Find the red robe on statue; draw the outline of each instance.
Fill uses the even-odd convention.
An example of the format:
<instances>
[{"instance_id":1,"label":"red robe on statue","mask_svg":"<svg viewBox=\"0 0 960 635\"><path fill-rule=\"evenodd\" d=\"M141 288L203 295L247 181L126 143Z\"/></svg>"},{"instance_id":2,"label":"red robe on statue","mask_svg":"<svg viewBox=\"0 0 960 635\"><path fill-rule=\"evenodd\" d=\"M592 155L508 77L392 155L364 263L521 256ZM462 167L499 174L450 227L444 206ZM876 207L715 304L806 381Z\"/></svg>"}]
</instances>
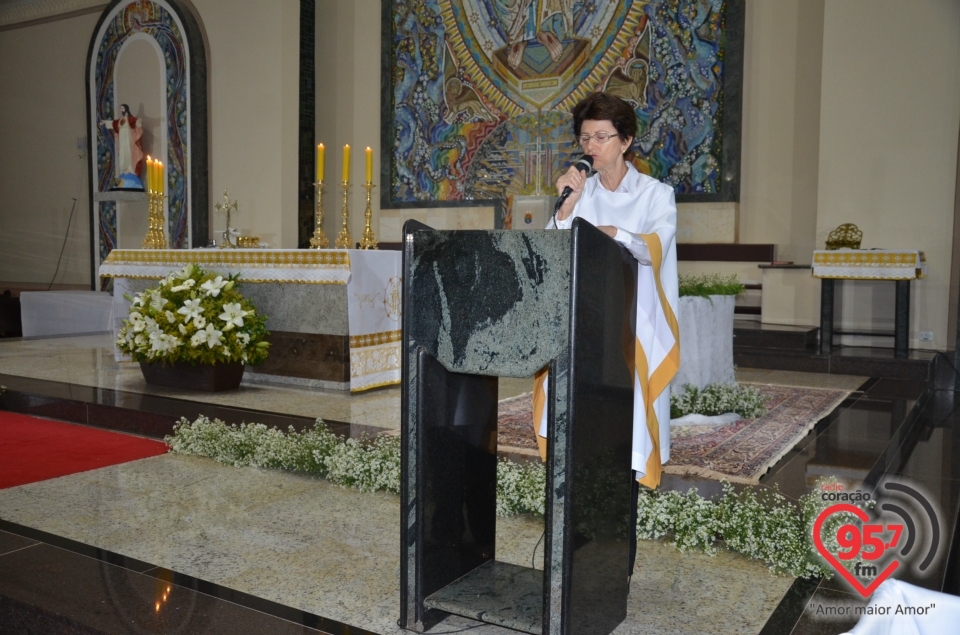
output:
<instances>
[{"instance_id":1,"label":"red robe on statue","mask_svg":"<svg viewBox=\"0 0 960 635\"><path fill-rule=\"evenodd\" d=\"M112 127L115 137L116 157L115 174L118 176L125 173L132 173L138 176L142 174L144 154L141 143L142 127L138 125L138 118L128 115L112 121Z\"/></svg>"}]
</instances>

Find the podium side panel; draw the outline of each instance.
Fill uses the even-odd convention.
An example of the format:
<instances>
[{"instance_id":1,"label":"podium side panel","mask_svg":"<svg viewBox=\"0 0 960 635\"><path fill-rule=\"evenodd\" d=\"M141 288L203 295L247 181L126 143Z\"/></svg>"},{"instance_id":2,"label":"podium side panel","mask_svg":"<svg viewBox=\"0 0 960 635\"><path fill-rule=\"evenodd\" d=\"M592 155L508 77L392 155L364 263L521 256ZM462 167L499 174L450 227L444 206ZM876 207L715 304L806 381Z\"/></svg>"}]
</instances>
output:
<instances>
[{"instance_id":1,"label":"podium side panel","mask_svg":"<svg viewBox=\"0 0 960 635\"><path fill-rule=\"evenodd\" d=\"M570 232L434 231L424 225L408 222L404 229L402 433L401 626L422 631L437 617L426 611L422 601L434 591L493 556L493 530L495 526L496 447L485 442L496 421L496 376L528 377L558 357L567 358L569 337Z\"/></svg>"},{"instance_id":2,"label":"podium side panel","mask_svg":"<svg viewBox=\"0 0 960 635\"><path fill-rule=\"evenodd\" d=\"M608 635L626 616L632 472L630 468L633 412L634 296L637 263L627 251L590 225L575 222L571 292L571 343L568 424L565 430L558 426L558 434L567 433L562 458L566 461L563 583L562 622L560 629L550 628L550 632L583 635Z\"/></svg>"},{"instance_id":3,"label":"podium side panel","mask_svg":"<svg viewBox=\"0 0 960 635\"><path fill-rule=\"evenodd\" d=\"M494 557L496 517L496 444L497 378L447 372L429 353L421 352L419 356L419 408L418 424L420 435L420 500L423 511L420 538L422 553L418 584L418 602Z\"/></svg>"}]
</instances>

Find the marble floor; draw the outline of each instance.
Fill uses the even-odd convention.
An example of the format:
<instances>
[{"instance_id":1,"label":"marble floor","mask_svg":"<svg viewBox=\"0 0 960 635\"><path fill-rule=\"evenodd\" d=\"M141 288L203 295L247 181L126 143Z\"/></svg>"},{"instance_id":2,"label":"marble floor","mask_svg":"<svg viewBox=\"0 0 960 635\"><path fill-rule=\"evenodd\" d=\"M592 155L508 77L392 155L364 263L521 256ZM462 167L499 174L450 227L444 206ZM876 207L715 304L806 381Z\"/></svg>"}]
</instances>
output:
<instances>
[{"instance_id":1,"label":"marble floor","mask_svg":"<svg viewBox=\"0 0 960 635\"><path fill-rule=\"evenodd\" d=\"M137 363L114 361L112 335L106 333L84 336L23 340L0 340L0 375L10 375L124 392L128 392L313 418L320 418L374 428L399 429L400 414L400 391L398 387L390 387L354 394L344 391L312 389L244 381L238 390L225 393L201 393L146 385ZM532 390L531 380L500 378L500 399Z\"/></svg>"},{"instance_id":2,"label":"marble floor","mask_svg":"<svg viewBox=\"0 0 960 635\"><path fill-rule=\"evenodd\" d=\"M168 455L0 491L0 624L25 607L46 606L45 620L69 619L78 633L125 633L124 620L153 625L140 633L401 633L397 626L399 510L397 497L338 488L327 482L279 472L224 466L207 459ZM955 447L953 393L928 393L924 383L860 377L739 368L739 381L849 390L853 393L760 481L793 499L809 491L818 476L836 475L852 485L889 473L905 474L925 483L949 518L960 499L960 446ZM814 603L850 596L836 581L806 582L771 575L764 565L722 550L716 557L685 553L659 542L641 542L627 620L614 632L690 634L841 633L850 623L816 621L809 612ZM174 400L337 420L385 430L399 427L399 390L391 387L360 395L250 384L231 394L201 395L146 387L136 366L114 362L109 335L26 341L0 340L0 374L135 394L155 394ZM542 531L542 520L522 516L497 519L498 559L519 564L543 558L535 547ZM452 616L431 632L513 633ZM680 490L696 487L707 496L719 490L717 482L687 477L667 477L663 487ZM500 398L529 391L529 380L500 380ZM943 579L946 565L940 561L937 575ZM90 611L95 601L107 608Z\"/></svg>"},{"instance_id":3,"label":"marble floor","mask_svg":"<svg viewBox=\"0 0 960 635\"><path fill-rule=\"evenodd\" d=\"M399 553L399 497L341 489L324 481L275 471L225 466L204 458L166 455L0 491L0 519L89 545L375 633L398 633ZM794 580L770 575L763 564L723 551L714 558L697 554L683 554L666 544L651 542L641 545L627 620L615 632L619 634L673 633L680 634L758 632ZM543 522L529 516L498 518L497 535L498 560L520 564L542 559L542 547L535 552ZM473 626L471 632L493 635L512 631L451 617L437 631Z\"/></svg>"}]
</instances>

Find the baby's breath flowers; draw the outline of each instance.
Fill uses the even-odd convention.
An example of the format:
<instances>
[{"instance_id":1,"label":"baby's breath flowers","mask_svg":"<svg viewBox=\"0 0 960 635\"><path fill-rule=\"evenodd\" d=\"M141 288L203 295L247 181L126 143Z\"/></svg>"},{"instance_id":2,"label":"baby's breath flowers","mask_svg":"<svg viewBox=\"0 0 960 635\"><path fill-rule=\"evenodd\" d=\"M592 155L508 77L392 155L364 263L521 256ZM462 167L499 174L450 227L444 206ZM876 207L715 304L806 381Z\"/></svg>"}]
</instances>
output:
<instances>
[{"instance_id":1,"label":"baby's breath flowers","mask_svg":"<svg viewBox=\"0 0 960 635\"><path fill-rule=\"evenodd\" d=\"M319 418L312 428L298 432L291 427L285 432L256 423L245 423L238 426L202 416L192 423L183 417L174 427L174 434L164 439L173 452L208 457L236 467L251 466L300 472L324 478L340 486L357 488L362 491L384 491L400 494L400 437L383 435L372 438L344 439L335 435Z\"/></svg>"},{"instance_id":2,"label":"baby's breath flowers","mask_svg":"<svg viewBox=\"0 0 960 635\"><path fill-rule=\"evenodd\" d=\"M772 572L808 578L831 575L831 571L812 546L812 523L826 505L819 495L819 484L796 504L775 492L749 487L738 490L724 481L722 497L706 500L694 489L684 492L640 489L636 530L638 538L668 540L682 551L695 550L712 555L724 548L767 563ZM225 464L289 470L325 478L339 486L399 494L401 479L400 437L386 434L372 438L346 439L333 434L319 418L313 428L299 432L291 428L286 432L255 423L232 425L202 417L193 422L181 418L172 435L165 439L173 452L208 457ZM497 515L532 514L542 516L545 512L546 469L539 461L520 464L504 460L497 465ZM824 533L836 532L838 522L849 522L838 516Z\"/></svg>"},{"instance_id":3,"label":"baby's breath flowers","mask_svg":"<svg viewBox=\"0 0 960 635\"><path fill-rule=\"evenodd\" d=\"M755 419L764 415L766 411L763 397L758 388L736 384L717 384L707 385L703 390L698 390L694 385L685 384L682 392L671 393L671 418L676 419L689 414L697 414L712 416L733 412L746 419Z\"/></svg>"},{"instance_id":4,"label":"baby's breath flowers","mask_svg":"<svg viewBox=\"0 0 960 635\"><path fill-rule=\"evenodd\" d=\"M206 272L196 265L189 266L162 279L157 287L127 298L131 303L128 317L118 333L117 345L120 350L133 356L135 361L172 363L181 361L204 364L239 362L255 364L264 360L268 353L266 320L237 289L238 276L223 277Z\"/></svg>"}]
</instances>

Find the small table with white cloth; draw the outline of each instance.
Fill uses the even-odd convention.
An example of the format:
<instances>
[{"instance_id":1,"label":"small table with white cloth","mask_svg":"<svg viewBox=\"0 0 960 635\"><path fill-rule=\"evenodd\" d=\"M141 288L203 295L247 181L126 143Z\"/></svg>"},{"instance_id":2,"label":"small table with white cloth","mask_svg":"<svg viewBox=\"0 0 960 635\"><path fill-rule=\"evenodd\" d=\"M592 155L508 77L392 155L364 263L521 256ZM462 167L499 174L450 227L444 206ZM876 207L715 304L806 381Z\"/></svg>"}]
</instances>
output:
<instances>
[{"instance_id":1,"label":"small table with white cloth","mask_svg":"<svg viewBox=\"0 0 960 635\"><path fill-rule=\"evenodd\" d=\"M401 251L357 250L196 249L192 250L113 250L101 265L98 275L114 279L114 331L128 314L129 302L123 297L151 287L158 280L191 263L220 275L240 274L241 291L267 319L271 345L270 356L263 364L247 368L246 377L257 380L357 391L400 383L400 343Z\"/></svg>"},{"instance_id":2,"label":"small table with white cloth","mask_svg":"<svg viewBox=\"0 0 960 635\"><path fill-rule=\"evenodd\" d=\"M840 249L835 250L815 250L813 259L812 276L821 279L820 355L828 355L832 351L834 328L835 280L887 280L896 282L894 353L897 357L907 357L909 340L910 280L922 278L927 270L924 252L913 250L864 250Z\"/></svg>"}]
</instances>

